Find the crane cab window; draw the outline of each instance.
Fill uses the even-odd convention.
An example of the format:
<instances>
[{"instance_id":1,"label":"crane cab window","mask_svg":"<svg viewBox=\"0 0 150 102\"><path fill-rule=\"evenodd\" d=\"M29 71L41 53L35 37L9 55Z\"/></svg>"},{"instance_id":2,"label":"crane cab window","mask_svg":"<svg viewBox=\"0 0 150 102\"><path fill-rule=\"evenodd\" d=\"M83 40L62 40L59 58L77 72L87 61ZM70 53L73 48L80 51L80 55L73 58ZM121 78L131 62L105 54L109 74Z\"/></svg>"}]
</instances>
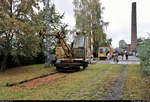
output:
<instances>
[{"instance_id":1,"label":"crane cab window","mask_svg":"<svg viewBox=\"0 0 150 102\"><path fill-rule=\"evenodd\" d=\"M73 48L85 47L84 46L84 37L79 37L81 38L78 37L74 39L74 43Z\"/></svg>"},{"instance_id":2,"label":"crane cab window","mask_svg":"<svg viewBox=\"0 0 150 102\"><path fill-rule=\"evenodd\" d=\"M84 47L84 37L80 37L80 40L79 47Z\"/></svg>"}]
</instances>

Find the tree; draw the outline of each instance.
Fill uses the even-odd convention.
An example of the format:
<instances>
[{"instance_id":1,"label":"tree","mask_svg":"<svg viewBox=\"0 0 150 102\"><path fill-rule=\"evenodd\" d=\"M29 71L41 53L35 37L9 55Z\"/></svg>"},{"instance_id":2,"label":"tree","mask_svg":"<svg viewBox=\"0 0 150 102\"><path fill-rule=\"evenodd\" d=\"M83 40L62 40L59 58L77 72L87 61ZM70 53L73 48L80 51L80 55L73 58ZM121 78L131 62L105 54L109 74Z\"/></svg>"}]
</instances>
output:
<instances>
[{"instance_id":1,"label":"tree","mask_svg":"<svg viewBox=\"0 0 150 102\"><path fill-rule=\"evenodd\" d=\"M123 48L123 49L127 47L127 43L123 40L120 40L119 43L119 48Z\"/></svg>"},{"instance_id":2,"label":"tree","mask_svg":"<svg viewBox=\"0 0 150 102\"><path fill-rule=\"evenodd\" d=\"M33 9L34 8L40 9L39 8L38 2L41 0L1 0L0 3L1 4L0 11L0 37L1 41L0 46L0 54L2 55L3 59L2 63L1 61L1 66L0 70L2 71L6 69L8 56L10 55L14 56L15 61L18 61L19 63L18 56L26 56L31 57L36 56L39 51L39 45L40 39L37 35L37 30L38 28L34 25L32 25L32 15L35 13Z\"/></svg>"},{"instance_id":3,"label":"tree","mask_svg":"<svg viewBox=\"0 0 150 102\"><path fill-rule=\"evenodd\" d=\"M110 47L112 42L112 38L108 39L106 39L106 46L109 46Z\"/></svg>"},{"instance_id":4,"label":"tree","mask_svg":"<svg viewBox=\"0 0 150 102\"><path fill-rule=\"evenodd\" d=\"M54 53L55 48L57 39L56 40L55 36L49 36L45 36L47 28L48 30L49 28L49 34L54 33L55 33L54 31L58 30L62 31L62 32L65 36L68 32L67 27L69 25L62 23L61 19L62 20L64 16L64 12L63 14L61 14L58 12L56 12L55 8L55 4L54 4L52 5L51 5L50 9L50 13L49 18L50 16L50 22L51 22L49 26L46 25L45 21L46 15L46 11L45 7L36 14L35 13L32 17L32 25L34 25L38 26L39 29L40 27L39 33L42 38L41 43L41 48L42 50L40 51L45 51L45 46L47 46L50 48L50 53ZM46 43L44 42L46 38L46 37L50 40L48 40L48 45L46 45ZM45 3L44 1L43 3Z\"/></svg>"},{"instance_id":5,"label":"tree","mask_svg":"<svg viewBox=\"0 0 150 102\"><path fill-rule=\"evenodd\" d=\"M46 58L45 63L45 67L48 68L50 64L50 59L48 59L50 55L51 54L55 52L56 42L57 40L55 36L44 36L47 35L55 34L56 29L57 30L61 31L65 36L68 32L67 27L69 25L62 23L61 18L62 20L64 16L64 12L63 14L61 14L58 12L56 12L55 8L55 4L53 4L49 7L50 9L50 11L47 11L46 7L45 7L42 9L36 14L32 16L33 24L34 25L36 25L41 28L40 29L39 33L42 38L41 42L40 46L41 44L41 53L45 55ZM43 2L44 6L49 6L44 3L46 2Z\"/></svg>"},{"instance_id":6,"label":"tree","mask_svg":"<svg viewBox=\"0 0 150 102\"><path fill-rule=\"evenodd\" d=\"M97 54L98 48L100 45L105 46L103 45L107 45L106 34L104 32L104 26L108 26L109 23L108 22L104 22L101 16L101 15L103 12L104 8L101 7L101 2L100 4L99 0L74 0L73 3L75 8L74 9L75 16L76 20L76 28L82 32L86 31L86 33L87 31L89 36L90 34L90 29L91 15L92 13L93 23L93 27L94 43L94 52L96 56Z\"/></svg>"},{"instance_id":7,"label":"tree","mask_svg":"<svg viewBox=\"0 0 150 102\"><path fill-rule=\"evenodd\" d=\"M140 44L144 42L145 38L143 37L142 39L141 37L137 39L137 43Z\"/></svg>"}]
</instances>

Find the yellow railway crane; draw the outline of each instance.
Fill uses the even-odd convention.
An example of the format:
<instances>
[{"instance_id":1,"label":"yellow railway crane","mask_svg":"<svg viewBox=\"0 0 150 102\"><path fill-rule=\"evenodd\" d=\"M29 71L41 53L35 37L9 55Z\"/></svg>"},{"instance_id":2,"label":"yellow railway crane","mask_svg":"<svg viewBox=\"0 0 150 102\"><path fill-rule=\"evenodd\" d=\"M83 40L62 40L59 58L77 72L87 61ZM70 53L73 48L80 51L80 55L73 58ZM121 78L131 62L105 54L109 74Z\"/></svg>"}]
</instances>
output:
<instances>
[{"instance_id":1,"label":"yellow railway crane","mask_svg":"<svg viewBox=\"0 0 150 102\"><path fill-rule=\"evenodd\" d=\"M56 60L57 58L55 65L57 70L60 71L76 70L77 68L77 70L81 67L83 67L84 70L87 66L88 68L88 64L90 61L90 50L89 46L88 37L86 34L77 34L73 41L71 45L68 45L66 42L65 37L60 31L56 31L56 32L57 33L53 34L48 35L47 33L47 36L56 36L57 40L58 39L55 52L56 56Z\"/></svg>"}]
</instances>

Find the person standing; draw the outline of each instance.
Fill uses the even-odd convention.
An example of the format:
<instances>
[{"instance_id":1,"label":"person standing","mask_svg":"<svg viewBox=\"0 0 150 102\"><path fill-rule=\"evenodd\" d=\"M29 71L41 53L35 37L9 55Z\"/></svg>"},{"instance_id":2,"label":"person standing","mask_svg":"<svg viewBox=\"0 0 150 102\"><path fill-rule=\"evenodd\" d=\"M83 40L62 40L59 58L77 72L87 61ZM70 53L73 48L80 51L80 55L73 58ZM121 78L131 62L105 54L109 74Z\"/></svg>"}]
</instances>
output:
<instances>
[{"instance_id":1,"label":"person standing","mask_svg":"<svg viewBox=\"0 0 150 102\"><path fill-rule=\"evenodd\" d=\"M119 60L118 59L118 53L119 52L115 51L114 56L114 62L117 62L117 64Z\"/></svg>"},{"instance_id":2,"label":"person standing","mask_svg":"<svg viewBox=\"0 0 150 102\"><path fill-rule=\"evenodd\" d=\"M126 60L128 60L128 52L127 50L125 54L126 56Z\"/></svg>"},{"instance_id":3,"label":"person standing","mask_svg":"<svg viewBox=\"0 0 150 102\"><path fill-rule=\"evenodd\" d=\"M124 49L121 53L122 59L123 61L124 59L124 57L125 51Z\"/></svg>"},{"instance_id":4,"label":"person standing","mask_svg":"<svg viewBox=\"0 0 150 102\"><path fill-rule=\"evenodd\" d=\"M50 62L53 67L56 62L56 55L54 54L50 54Z\"/></svg>"},{"instance_id":5,"label":"person standing","mask_svg":"<svg viewBox=\"0 0 150 102\"><path fill-rule=\"evenodd\" d=\"M108 60L110 60L110 52L108 51L107 55L106 53L107 59Z\"/></svg>"}]
</instances>

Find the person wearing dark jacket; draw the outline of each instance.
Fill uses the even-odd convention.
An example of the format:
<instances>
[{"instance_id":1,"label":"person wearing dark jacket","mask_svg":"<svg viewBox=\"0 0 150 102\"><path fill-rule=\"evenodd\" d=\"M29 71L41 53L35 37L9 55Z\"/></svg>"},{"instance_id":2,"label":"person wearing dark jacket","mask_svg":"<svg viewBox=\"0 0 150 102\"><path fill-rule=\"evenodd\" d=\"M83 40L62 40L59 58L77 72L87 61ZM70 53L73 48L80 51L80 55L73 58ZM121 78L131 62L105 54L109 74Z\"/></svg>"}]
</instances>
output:
<instances>
[{"instance_id":1,"label":"person wearing dark jacket","mask_svg":"<svg viewBox=\"0 0 150 102\"><path fill-rule=\"evenodd\" d=\"M128 51L125 51L126 59L127 61L128 59Z\"/></svg>"},{"instance_id":2,"label":"person wearing dark jacket","mask_svg":"<svg viewBox=\"0 0 150 102\"><path fill-rule=\"evenodd\" d=\"M121 53L122 59L123 60L124 60L125 52L125 51L124 49Z\"/></svg>"},{"instance_id":3,"label":"person wearing dark jacket","mask_svg":"<svg viewBox=\"0 0 150 102\"><path fill-rule=\"evenodd\" d=\"M115 51L114 56L114 62L117 62L117 64L119 60L118 59L118 53L119 52Z\"/></svg>"}]
</instances>

